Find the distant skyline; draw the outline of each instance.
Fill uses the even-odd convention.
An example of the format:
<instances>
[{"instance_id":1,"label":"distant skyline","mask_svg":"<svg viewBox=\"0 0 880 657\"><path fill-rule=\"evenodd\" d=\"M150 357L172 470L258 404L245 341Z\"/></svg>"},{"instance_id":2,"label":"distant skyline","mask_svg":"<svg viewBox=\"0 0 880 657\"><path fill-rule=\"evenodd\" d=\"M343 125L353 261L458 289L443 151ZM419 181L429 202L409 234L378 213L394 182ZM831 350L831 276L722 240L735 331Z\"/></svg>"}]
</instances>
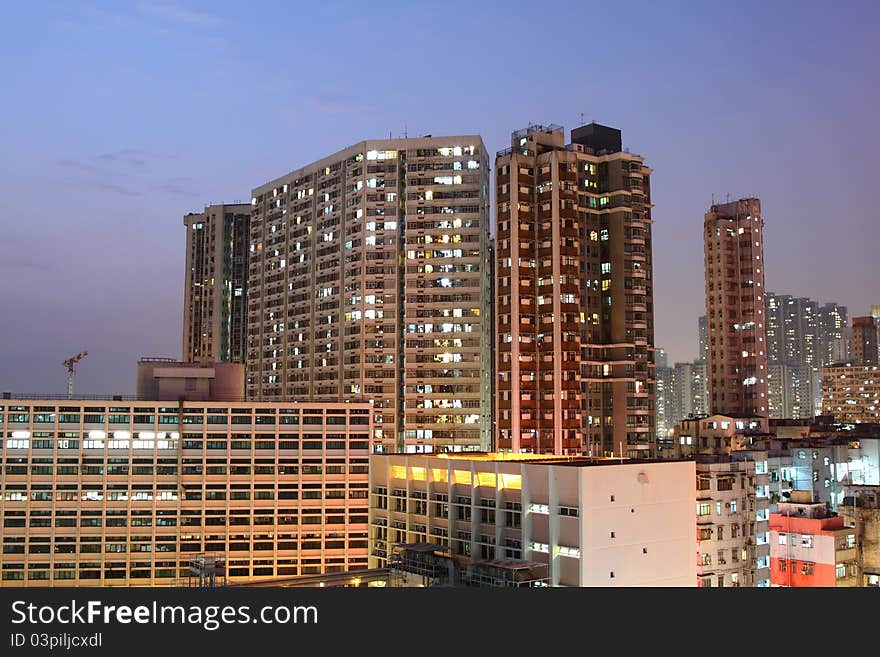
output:
<instances>
[{"instance_id":1,"label":"distant skyline","mask_svg":"<svg viewBox=\"0 0 880 657\"><path fill-rule=\"evenodd\" d=\"M621 129L625 147L646 157L654 175L655 344L667 350L670 363L697 358L697 318L704 313L702 223L711 201L759 196L765 219L766 290L847 305L850 317L868 314L880 302L876 203L868 181L880 148L875 109L880 98L875 37L880 27L880 7L870 2L629 3L559 2L537 16L533 2L447 4L328 2L306 7L283 2L146 2L48 2L7 6L0 27L0 66L5 88L1 125L0 192L5 203L0 244L0 391L65 393L64 359L88 349L77 370L76 392L133 394L138 356L180 356L185 255L184 215L216 202L247 201L252 188L365 138L480 133L491 155L509 145L510 132L532 123L557 123L569 130L592 120Z\"/></svg>"}]
</instances>

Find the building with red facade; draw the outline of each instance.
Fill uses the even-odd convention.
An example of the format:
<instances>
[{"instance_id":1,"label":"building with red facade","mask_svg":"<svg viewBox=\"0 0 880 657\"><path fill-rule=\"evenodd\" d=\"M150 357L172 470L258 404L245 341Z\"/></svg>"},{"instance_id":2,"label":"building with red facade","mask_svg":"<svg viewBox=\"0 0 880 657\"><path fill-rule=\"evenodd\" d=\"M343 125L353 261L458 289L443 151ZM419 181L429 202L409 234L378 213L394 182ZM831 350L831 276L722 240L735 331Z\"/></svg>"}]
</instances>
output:
<instances>
[{"instance_id":1,"label":"building with red facade","mask_svg":"<svg viewBox=\"0 0 880 657\"><path fill-rule=\"evenodd\" d=\"M771 586L796 587L839 587L858 586L856 538L855 529L846 523L845 518L829 511L824 503L812 503L812 494L807 491L792 491L791 502L780 502L778 512L770 514Z\"/></svg>"}]
</instances>

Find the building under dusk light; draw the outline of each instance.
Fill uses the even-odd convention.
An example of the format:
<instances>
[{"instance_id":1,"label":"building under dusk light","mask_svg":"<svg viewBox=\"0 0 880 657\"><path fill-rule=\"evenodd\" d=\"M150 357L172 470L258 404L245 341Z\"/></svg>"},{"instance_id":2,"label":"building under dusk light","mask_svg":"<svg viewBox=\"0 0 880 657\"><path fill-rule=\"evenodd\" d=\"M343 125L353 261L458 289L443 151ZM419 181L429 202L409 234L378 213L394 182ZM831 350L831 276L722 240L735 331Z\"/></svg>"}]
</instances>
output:
<instances>
[{"instance_id":1,"label":"building under dusk light","mask_svg":"<svg viewBox=\"0 0 880 657\"><path fill-rule=\"evenodd\" d=\"M779 511L770 515L771 572L771 585L787 587L847 587L858 586L858 565L855 529L847 524L844 517L828 511L825 504L811 502L811 493L794 491L790 502L779 503Z\"/></svg>"},{"instance_id":2,"label":"building under dusk light","mask_svg":"<svg viewBox=\"0 0 880 657\"><path fill-rule=\"evenodd\" d=\"M479 135L365 140L253 189L248 290L247 394L250 399L277 400L371 399L374 404L373 444L378 450L419 452L488 449L491 443L492 371L491 333L486 321L493 294L489 260L489 160Z\"/></svg>"},{"instance_id":3,"label":"building under dusk light","mask_svg":"<svg viewBox=\"0 0 880 657\"><path fill-rule=\"evenodd\" d=\"M704 218L704 237L708 347L707 371L710 413L768 416L766 331L764 313L763 221L760 200L756 198L745 198L732 202L712 205Z\"/></svg>"},{"instance_id":4,"label":"building under dusk light","mask_svg":"<svg viewBox=\"0 0 880 657\"><path fill-rule=\"evenodd\" d=\"M182 218L186 229L186 261L184 291L183 358L184 362L226 362L243 363L245 358L249 224L251 207L247 204L221 204L206 206L202 213L189 213Z\"/></svg>"},{"instance_id":5,"label":"building under dusk light","mask_svg":"<svg viewBox=\"0 0 880 657\"><path fill-rule=\"evenodd\" d=\"M524 565L547 564L549 586L695 586L696 518L694 511L694 461L608 459L513 453L496 453L425 455L372 455L370 459L370 568L387 566L396 545L432 543L448 548L448 553L463 563L471 561L520 560Z\"/></svg>"},{"instance_id":6,"label":"building under dusk light","mask_svg":"<svg viewBox=\"0 0 880 657\"><path fill-rule=\"evenodd\" d=\"M624 150L619 129L593 123L574 129L567 145L563 127L534 125L512 133L511 146L497 154L495 164L496 202L496 404L498 449L542 453L581 453L635 457L656 457L652 234L650 170L643 157Z\"/></svg>"},{"instance_id":7,"label":"building under dusk light","mask_svg":"<svg viewBox=\"0 0 880 657\"><path fill-rule=\"evenodd\" d=\"M205 555L225 565L225 580L230 583L361 569L367 566L368 516L368 468L371 407L368 403L252 403L91 400L5 399L0 400L3 468L0 514L3 518L0 586L159 586L188 584L190 561Z\"/></svg>"},{"instance_id":8,"label":"building under dusk light","mask_svg":"<svg viewBox=\"0 0 880 657\"><path fill-rule=\"evenodd\" d=\"M835 421L843 423L880 423L880 370L877 365L865 365L841 363L822 368L823 413L834 416Z\"/></svg>"}]
</instances>

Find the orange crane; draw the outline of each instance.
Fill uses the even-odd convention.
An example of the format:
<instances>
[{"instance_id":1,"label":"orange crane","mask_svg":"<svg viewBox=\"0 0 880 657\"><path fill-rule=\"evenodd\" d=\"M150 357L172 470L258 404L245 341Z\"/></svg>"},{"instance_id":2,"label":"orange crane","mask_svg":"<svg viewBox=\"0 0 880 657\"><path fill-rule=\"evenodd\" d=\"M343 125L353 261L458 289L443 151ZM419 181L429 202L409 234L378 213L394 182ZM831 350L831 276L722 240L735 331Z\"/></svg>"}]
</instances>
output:
<instances>
[{"instance_id":1,"label":"orange crane","mask_svg":"<svg viewBox=\"0 0 880 657\"><path fill-rule=\"evenodd\" d=\"M73 390L75 370L75 364L82 360L89 352L84 351L62 362L67 369L67 398L72 400L73 394Z\"/></svg>"}]
</instances>

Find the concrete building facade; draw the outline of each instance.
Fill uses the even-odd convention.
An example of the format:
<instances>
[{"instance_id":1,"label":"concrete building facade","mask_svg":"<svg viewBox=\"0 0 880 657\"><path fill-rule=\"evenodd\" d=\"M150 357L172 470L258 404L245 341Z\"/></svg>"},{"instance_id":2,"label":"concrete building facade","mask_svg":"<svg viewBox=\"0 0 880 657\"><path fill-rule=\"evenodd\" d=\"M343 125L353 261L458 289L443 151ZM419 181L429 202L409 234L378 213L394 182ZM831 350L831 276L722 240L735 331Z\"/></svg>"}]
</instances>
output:
<instances>
[{"instance_id":1,"label":"concrete building facade","mask_svg":"<svg viewBox=\"0 0 880 657\"><path fill-rule=\"evenodd\" d=\"M186 261L184 291L184 312L182 358L184 362L245 362L245 336L247 317L247 285L250 206L246 204L221 204L206 206L203 212L186 214L183 219L186 230Z\"/></svg>"},{"instance_id":2,"label":"concrete building facade","mask_svg":"<svg viewBox=\"0 0 880 657\"><path fill-rule=\"evenodd\" d=\"M846 524L845 518L828 511L824 504L811 502L810 492L801 494L793 493L791 502L779 503L779 512L770 514L771 574L771 585L787 587L850 587L859 585L857 574L858 570L855 530Z\"/></svg>"},{"instance_id":3,"label":"concrete building facade","mask_svg":"<svg viewBox=\"0 0 880 657\"><path fill-rule=\"evenodd\" d=\"M91 400L0 400L3 470L0 497L2 551L0 555L0 586L161 586L187 583L190 562L201 554L222 558L229 583L366 568L371 405L364 403L252 403Z\"/></svg>"},{"instance_id":4,"label":"concrete building facade","mask_svg":"<svg viewBox=\"0 0 880 657\"><path fill-rule=\"evenodd\" d=\"M695 464L691 461L660 461L543 456L530 454L501 453L497 454L405 455L372 455L370 469L370 567L385 567L394 544L435 543L450 547L449 553L464 560L515 559L548 564L550 586L696 586L693 556L696 552L694 502Z\"/></svg>"},{"instance_id":5,"label":"concrete building facade","mask_svg":"<svg viewBox=\"0 0 880 657\"><path fill-rule=\"evenodd\" d=\"M801 419L810 419L816 416L813 390L814 375L811 366L788 362L770 361L768 365L768 410L770 418L784 419L788 418Z\"/></svg>"},{"instance_id":6,"label":"concrete building facade","mask_svg":"<svg viewBox=\"0 0 880 657\"><path fill-rule=\"evenodd\" d=\"M863 365L844 363L822 368L823 413L834 416L835 421L842 423L880 423L880 372L877 365Z\"/></svg>"},{"instance_id":7,"label":"concrete building facade","mask_svg":"<svg viewBox=\"0 0 880 657\"><path fill-rule=\"evenodd\" d=\"M144 400L233 401L245 401L244 381L245 377L245 366L241 363L213 362L179 362L174 359L158 357L143 357L138 360L137 369L136 398Z\"/></svg>"},{"instance_id":8,"label":"concrete building facade","mask_svg":"<svg viewBox=\"0 0 880 657\"><path fill-rule=\"evenodd\" d=\"M852 322L851 359L852 364L878 366L878 331L880 324L872 315L862 317L854 317Z\"/></svg>"},{"instance_id":9,"label":"concrete building facade","mask_svg":"<svg viewBox=\"0 0 880 657\"><path fill-rule=\"evenodd\" d=\"M708 342L709 412L725 414L734 413L766 416L768 412L766 331L764 313L765 301L763 249L763 221L760 202L758 198L745 198L733 202L712 205L704 220L704 240Z\"/></svg>"},{"instance_id":10,"label":"concrete building facade","mask_svg":"<svg viewBox=\"0 0 880 657\"><path fill-rule=\"evenodd\" d=\"M655 397L650 169L642 157L622 150L620 130L593 123L573 130L566 146L563 127L534 125L512 133L511 146L496 155L496 344L498 449L544 453L580 453L650 457L656 453L654 405Z\"/></svg>"},{"instance_id":11,"label":"concrete building facade","mask_svg":"<svg viewBox=\"0 0 880 657\"><path fill-rule=\"evenodd\" d=\"M493 373L491 334L484 323L491 306L488 197L489 162L479 135L363 141L253 189L248 304L247 393L251 399L372 399L374 403L373 447L381 451L416 451L488 449L492 438L491 413Z\"/></svg>"},{"instance_id":12,"label":"concrete building facade","mask_svg":"<svg viewBox=\"0 0 880 657\"><path fill-rule=\"evenodd\" d=\"M849 357L849 339L848 314L847 307L830 301L820 307L818 313L819 339L818 344L819 366L824 366L837 362L846 361Z\"/></svg>"},{"instance_id":13,"label":"concrete building facade","mask_svg":"<svg viewBox=\"0 0 880 657\"><path fill-rule=\"evenodd\" d=\"M698 361L704 364L708 362L708 327L706 314L698 318L698 344L699 350Z\"/></svg>"},{"instance_id":14,"label":"concrete building facade","mask_svg":"<svg viewBox=\"0 0 880 657\"><path fill-rule=\"evenodd\" d=\"M839 512L846 519L846 524L854 528L859 580L857 585L864 587L880 587L880 486L848 486L844 500Z\"/></svg>"},{"instance_id":15,"label":"concrete building facade","mask_svg":"<svg viewBox=\"0 0 880 657\"><path fill-rule=\"evenodd\" d=\"M736 452L731 455L695 455L697 480L697 579L700 587L770 587L769 514L767 452Z\"/></svg>"}]
</instances>

